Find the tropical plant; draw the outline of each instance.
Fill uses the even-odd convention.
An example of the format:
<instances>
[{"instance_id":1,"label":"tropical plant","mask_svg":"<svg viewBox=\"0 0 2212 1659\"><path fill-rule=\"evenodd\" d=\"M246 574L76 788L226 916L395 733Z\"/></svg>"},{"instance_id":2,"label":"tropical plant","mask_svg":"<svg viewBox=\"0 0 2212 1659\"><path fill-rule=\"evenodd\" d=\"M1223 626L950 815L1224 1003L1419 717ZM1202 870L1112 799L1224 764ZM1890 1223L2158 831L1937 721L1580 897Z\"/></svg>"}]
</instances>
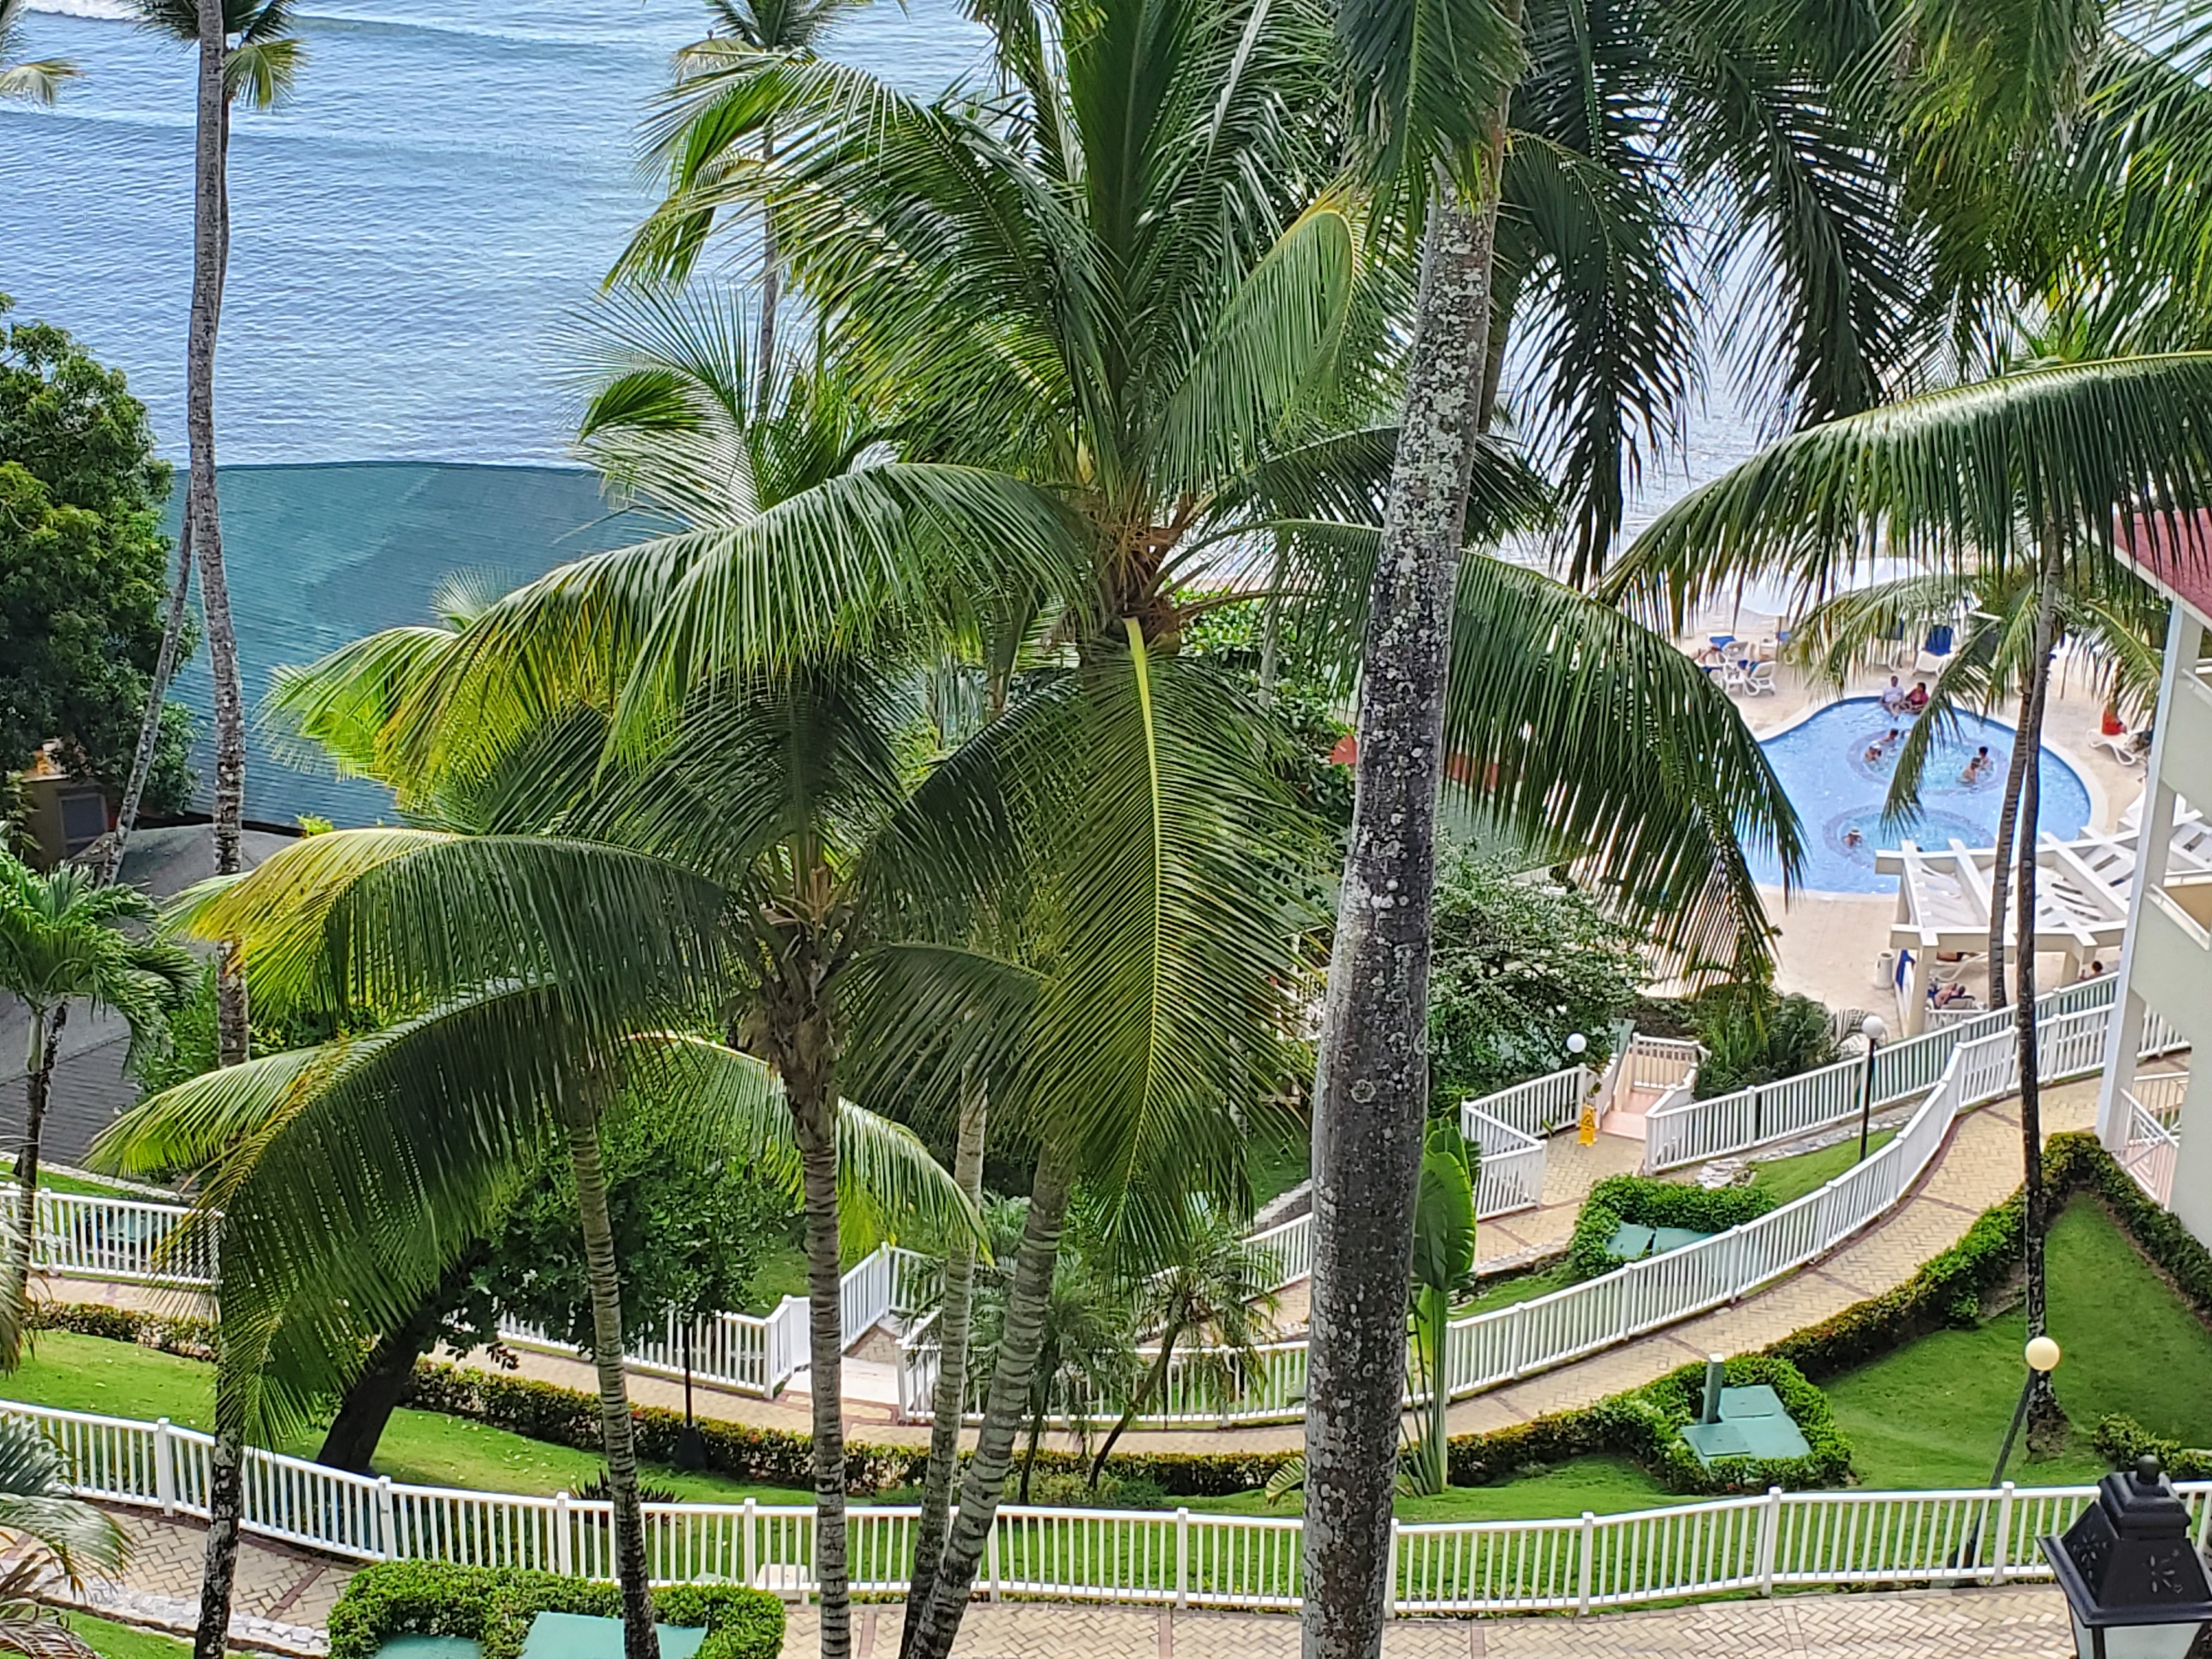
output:
<instances>
[{"instance_id":1,"label":"tropical plant","mask_svg":"<svg viewBox=\"0 0 2212 1659\"><path fill-rule=\"evenodd\" d=\"M2014 747L2031 755L2039 750L2061 597L2073 580L2093 582L2112 561L2117 526L2137 513L2158 517L2212 494L2212 353L2178 353L2050 366L1913 398L1793 435L1674 504L1638 539L1615 574L1623 591L1643 593L1675 610L1756 568L1815 592L1835 585L1879 551L1937 568L2031 573L2036 600ZM2033 835L2018 836L2014 874L2018 994L2014 1006L2027 1212L2026 1309L2029 1331L2041 1333L2046 1315L2041 1229L2046 1221L2034 1000L2037 862ZM2026 767L2018 812L2024 823L2036 821L2039 768Z\"/></svg>"},{"instance_id":2,"label":"tropical plant","mask_svg":"<svg viewBox=\"0 0 2212 1659\"><path fill-rule=\"evenodd\" d=\"M1147 1255L1127 1297L1134 1328L1158 1346L1121 1414L1091 1461L1087 1483L1095 1490L1114 1447L1143 1408L1159 1398L1170 1378L1179 1345L1187 1342L1185 1374L1201 1386L1212 1382L1225 1398L1261 1367L1258 1347L1274 1334L1279 1262L1269 1249L1253 1243L1243 1224L1201 1197L1193 1197L1164 1255Z\"/></svg>"},{"instance_id":3,"label":"tropical plant","mask_svg":"<svg viewBox=\"0 0 2212 1659\"><path fill-rule=\"evenodd\" d=\"M1422 1401L1422 1430L1401 1469L1401 1480L1414 1494L1433 1495L1449 1486L1448 1413L1450 1395L1447 1367L1450 1301L1474 1272L1476 1248L1475 1183L1479 1176L1479 1152L1449 1121L1431 1123L1423 1152L1414 1217L1411 1350L1416 1364L1416 1397Z\"/></svg>"},{"instance_id":4,"label":"tropical plant","mask_svg":"<svg viewBox=\"0 0 2212 1659\"><path fill-rule=\"evenodd\" d=\"M153 903L136 890L100 886L82 869L68 864L44 875L0 850L0 988L24 1004L30 1035L25 1068L26 1118L13 1175L18 1187L6 1296L15 1307L26 1302L34 1237L40 1145L59 1042L72 1002L118 1014L126 1022L134 1054L167 1036L167 1013L189 994L198 968L189 954L173 944L143 936L155 917ZM0 1346L0 1369L13 1369L16 1351L12 1342Z\"/></svg>"},{"instance_id":5,"label":"tropical plant","mask_svg":"<svg viewBox=\"0 0 2212 1659\"><path fill-rule=\"evenodd\" d=\"M290 0L137 0L146 26L198 48L194 163L194 257L185 372L188 476L179 550L179 579L187 546L199 569L201 607L214 688L216 754L212 818L217 874L234 874L241 868L246 755L245 702L222 545L215 444L214 366L230 239L228 167L232 106L241 96L257 108L270 108L289 93L305 53L292 28ZM210 1493L210 1574L195 1640L195 1659L218 1659L227 1628L229 1568L217 1573L215 1555L233 1549L232 1493ZM250 1042L243 980L231 968L226 947L218 1026L222 1053L228 1064L245 1060ZM173 665L184 613L181 579L173 587L162 655ZM157 672L139 744L144 754L167 688ZM236 1459L219 1460L227 1474Z\"/></svg>"},{"instance_id":6,"label":"tropical plant","mask_svg":"<svg viewBox=\"0 0 2212 1659\"><path fill-rule=\"evenodd\" d=\"M1884 811L1885 822L1909 825L1918 814L1920 785L1936 741L1960 730L1959 714L1970 708L1989 715L2027 691L2042 610L2039 572L2019 564L1992 569L1972 565L1917 574L1841 592L1816 606L1794 627L1788 652L1831 684L1841 686L1853 669L1873 662L1899 638L1920 638L1931 628L1958 625L1956 645L1928 688L1928 700L1899 746ZM2109 684L2112 702L2143 714L2156 702L2165 605L2153 590L2131 573L2102 563L2063 572L2054 609L2056 641L2071 645ZM1996 829L1994 871L2008 871L2029 750L2016 742L2008 767ZM1990 1006L2006 1006L2005 945L2010 881L1991 882L1987 963Z\"/></svg>"},{"instance_id":7,"label":"tropical plant","mask_svg":"<svg viewBox=\"0 0 2212 1659\"><path fill-rule=\"evenodd\" d=\"M912 452L997 465L1060 492L1077 513L1081 572L1016 605L1000 638L1060 641L1092 678L1138 659L1148 686L1198 683L1205 671L1168 653L1255 544L1279 544L1341 682L1376 566L1381 487L1398 435L1369 412L1386 398L1392 357L1381 322L1401 273L1363 261L1368 228L1354 198L1315 190L1340 170L1327 20L1304 8L1115 4L1018 8L991 14L1000 90L922 104L848 66L731 53L724 67L680 80L650 133L670 186L617 273L658 278L689 269L725 210L769 206L787 234L790 269L842 362L896 413ZM1595 854L1608 881L1724 936L1762 929L1731 832L1795 839L1786 806L1724 701L1665 646L1540 574L1480 559L1449 599L1498 620L1454 668L1470 782L1498 774L1513 823ZM1026 1389L1024 1345L1001 1349L1004 1417L986 1425L943 1577L909 1632L909 1653L941 1653L957 1624ZM1470 437L1465 455L1485 535L1540 505L1506 451ZM750 139L768 122L789 137L772 164L752 154ZM1129 848L1103 866L1139 873L1155 862ZM1386 1339L1395 1375L1404 1333L1394 1313ZM1405 1276L1401 1239L1390 1279L1394 1307ZM694 671L712 659L694 647L672 661ZM720 636L747 640L731 612Z\"/></svg>"},{"instance_id":8,"label":"tropical plant","mask_svg":"<svg viewBox=\"0 0 2212 1659\"><path fill-rule=\"evenodd\" d=\"M57 100L63 82L82 73L74 62L65 59L23 60L18 57L24 0L0 0L0 97L50 105Z\"/></svg>"},{"instance_id":9,"label":"tropical plant","mask_svg":"<svg viewBox=\"0 0 2212 1659\"><path fill-rule=\"evenodd\" d=\"M125 1558L127 1540L120 1527L96 1506L73 1495L65 1457L31 1421L0 1418L0 1537L7 1545L6 1566L0 1570L0 1650L41 1659L90 1659L93 1651L45 1601L57 1571L73 1590L82 1590L85 1568L118 1569Z\"/></svg>"},{"instance_id":10,"label":"tropical plant","mask_svg":"<svg viewBox=\"0 0 2212 1659\"><path fill-rule=\"evenodd\" d=\"M1757 979L1720 983L1703 990L1690 1004L1695 1030L1705 1051L1698 1063L1695 1097L1707 1098L1790 1077L1833 1063L1842 1056L1844 1036L1856 1025L1856 1017L1840 1019L1824 1005L1802 994L1778 994L1769 981Z\"/></svg>"}]
</instances>

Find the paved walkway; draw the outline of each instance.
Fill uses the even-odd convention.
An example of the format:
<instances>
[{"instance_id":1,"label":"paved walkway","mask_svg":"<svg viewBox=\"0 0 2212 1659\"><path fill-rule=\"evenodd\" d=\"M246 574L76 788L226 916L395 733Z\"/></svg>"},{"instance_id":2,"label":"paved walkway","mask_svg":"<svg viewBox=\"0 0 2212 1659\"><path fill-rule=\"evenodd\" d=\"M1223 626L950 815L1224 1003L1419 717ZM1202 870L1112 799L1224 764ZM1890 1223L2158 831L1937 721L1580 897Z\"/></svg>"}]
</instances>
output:
<instances>
[{"instance_id":1,"label":"paved walkway","mask_svg":"<svg viewBox=\"0 0 2212 1659\"><path fill-rule=\"evenodd\" d=\"M2005 1655L2058 1659L2071 1652L2063 1597L2051 1587L2008 1587L2000 1589L1805 1594L1605 1615L1396 1620L1386 1628L1382 1659L1999 1659ZM957 1659L1294 1659L1299 1650L1297 1622L1291 1616L1018 1601L970 1606L954 1650ZM351 1567L250 1537L240 1553L233 1642L299 1655L325 1650L323 1626ZM118 1509L133 1547L121 1582L90 1585L85 1605L133 1622L188 1632L196 1607L205 1532L197 1522ZM854 1659L889 1659L896 1653L902 1606L877 1603L854 1608ZM785 1659L805 1659L818 1649L818 1613L811 1605L788 1607Z\"/></svg>"}]
</instances>

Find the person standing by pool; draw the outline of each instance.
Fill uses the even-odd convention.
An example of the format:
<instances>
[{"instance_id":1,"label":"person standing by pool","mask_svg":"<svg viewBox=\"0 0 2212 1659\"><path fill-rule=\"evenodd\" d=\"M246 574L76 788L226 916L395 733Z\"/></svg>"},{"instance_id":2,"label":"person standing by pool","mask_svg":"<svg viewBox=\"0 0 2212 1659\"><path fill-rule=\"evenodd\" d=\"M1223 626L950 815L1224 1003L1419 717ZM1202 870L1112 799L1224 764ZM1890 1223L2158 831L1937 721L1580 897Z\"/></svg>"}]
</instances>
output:
<instances>
[{"instance_id":1,"label":"person standing by pool","mask_svg":"<svg viewBox=\"0 0 2212 1659\"><path fill-rule=\"evenodd\" d=\"M1994 764L1987 745L1978 746L1976 753L1968 762L1960 776L1960 783L1969 787L1978 785L1994 770Z\"/></svg>"}]
</instances>

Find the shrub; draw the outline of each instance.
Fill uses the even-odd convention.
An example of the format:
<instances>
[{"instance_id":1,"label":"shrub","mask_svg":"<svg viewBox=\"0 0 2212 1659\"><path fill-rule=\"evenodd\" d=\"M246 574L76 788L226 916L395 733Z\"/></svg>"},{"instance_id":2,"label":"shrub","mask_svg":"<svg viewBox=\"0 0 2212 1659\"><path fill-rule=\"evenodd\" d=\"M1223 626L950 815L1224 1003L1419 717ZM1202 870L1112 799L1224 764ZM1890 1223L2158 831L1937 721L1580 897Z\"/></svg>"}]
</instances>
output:
<instances>
[{"instance_id":1,"label":"shrub","mask_svg":"<svg viewBox=\"0 0 2212 1659\"><path fill-rule=\"evenodd\" d=\"M1756 1218L1778 1206L1772 1194L1758 1187L1733 1187L1717 1189L1636 1176L1617 1176L1596 1182L1586 1198L1570 1241L1566 1258L1571 1277L1581 1280L1618 1268L1622 1260L1611 1253L1611 1241L1622 1224L1680 1228L1707 1234L1717 1233Z\"/></svg>"},{"instance_id":2,"label":"shrub","mask_svg":"<svg viewBox=\"0 0 2212 1659\"><path fill-rule=\"evenodd\" d=\"M1778 1081L1833 1063L1843 1055L1837 1021L1825 1005L1799 994L1777 996L1770 987L1756 984L1727 984L1701 994L1694 1001L1693 1016L1705 1054L1699 1063L1694 1090L1698 1098L1709 1098L1753 1085Z\"/></svg>"},{"instance_id":3,"label":"shrub","mask_svg":"<svg viewBox=\"0 0 2212 1659\"><path fill-rule=\"evenodd\" d=\"M211 1362L216 1355L216 1323L212 1319L194 1316L165 1316L102 1304L33 1303L27 1318L33 1330L50 1329L126 1342L189 1358Z\"/></svg>"},{"instance_id":4,"label":"shrub","mask_svg":"<svg viewBox=\"0 0 2212 1659\"><path fill-rule=\"evenodd\" d=\"M2176 1480L2212 1480L2212 1449L2188 1448L2173 1440L2154 1435L2133 1419L2114 1413L2100 1419L2093 1430L2092 1444L2117 1468L2129 1468L2146 1452L2157 1457L2163 1470Z\"/></svg>"},{"instance_id":5,"label":"shrub","mask_svg":"<svg viewBox=\"0 0 2212 1659\"><path fill-rule=\"evenodd\" d=\"M1680 1429L1694 1419L1702 1399L1705 1367L1693 1363L1639 1389L1488 1434L1456 1437L1449 1443L1449 1468L1455 1485L1483 1485L1510 1478L1526 1469L1597 1454L1626 1455L1674 1493L1721 1493L1833 1486L1849 1474L1850 1451L1824 1394L1789 1363L1759 1355L1728 1360L1723 1373L1732 1387L1765 1383L1773 1388L1808 1443L1808 1456L1785 1460L1722 1459L1708 1468L1680 1438Z\"/></svg>"},{"instance_id":6,"label":"shrub","mask_svg":"<svg viewBox=\"0 0 2212 1659\"><path fill-rule=\"evenodd\" d=\"M483 1659L520 1659L531 1623L543 1611L619 1619L622 1595L618 1586L541 1571L394 1560L370 1565L354 1575L327 1620L331 1659L368 1659L389 1639L405 1633L455 1637L479 1642ZM771 1593L740 1586L691 1584L665 1588L654 1593L656 1615L665 1623L707 1629L699 1652L703 1659L774 1659L781 1651L786 1619L781 1601Z\"/></svg>"}]
</instances>

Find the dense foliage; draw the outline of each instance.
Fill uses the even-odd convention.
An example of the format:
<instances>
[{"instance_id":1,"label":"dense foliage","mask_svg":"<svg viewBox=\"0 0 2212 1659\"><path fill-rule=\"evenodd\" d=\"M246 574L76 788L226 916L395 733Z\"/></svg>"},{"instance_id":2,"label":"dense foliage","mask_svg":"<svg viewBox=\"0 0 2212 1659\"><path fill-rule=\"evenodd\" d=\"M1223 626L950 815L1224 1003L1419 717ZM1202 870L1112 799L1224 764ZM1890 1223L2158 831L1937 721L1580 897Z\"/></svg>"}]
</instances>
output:
<instances>
[{"instance_id":1,"label":"dense foliage","mask_svg":"<svg viewBox=\"0 0 2212 1659\"><path fill-rule=\"evenodd\" d=\"M373 1562L352 1576L327 1620L331 1659L369 1659L390 1640L402 1635L457 1637L477 1642L483 1659L520 1659L535 1615L546 1611L611 1619L622 1613L618 1586L554 1573L514 1568L489 1568L416 1561ZM704 1627L708 1633L696 1651L705 1659L775 1659L783 1647L785 1614L781 1601L771 1592L730 1584L685 1584L664 1587L654 1593L655 1613L673 1626Z\"/></svg>"},{"instance_id":2,"label":"dense foliage","mask_svg":"<svg viewBox=\"0 0 2212 1659\"><path fill-rule=\"evenodd\" d=\"M47 741L60 739L64 764L118 792L131 767L161 639L168 544L158 521L168 488L168 468L156 459L144 406L127 391L122 373L105 368L60 328L6 320L7 301L0 296L0 771L20 771ZM149 812L179 811L191 794L189 714L170 705L144 799Z\"/></svg>"},{"instance_id":3,"label":"dense foliage","mask_svg":"<svg viewBox=\"0 0 2212 1659\"><path fill-rule=\"evenodd\" d=\"M1618 1231L1625 1223L1655 1228L1676 1228L1711 1235L1755 1219L1778 1206L1773 1194L1753 1185L1710 1189L1692 1184L1624 1174L1597 1182L1586 1198L1570 1241L1566 1261L1576 1279L1594 1278L1623 1265L1610 1247Z\"/></svg>"},{"instance_id":4,"label":"dense foliage","mask_svg":"<svg viewBox=\"0 0 2212 1659\"><path fill-rule=\"evenodd\" d=\"M1753 981L1725 983L1701 994L1692 1003L1692 1018L1705 1054L1699 1062L1693 1093L1705 1099L1791 1077L1831 1064L1842 1057L1841 1024L1826 1006L1801 994L1777 994L1770 986Z\"/></svg>"},{"instance_id":5,"label":"dense foliage","mask_svg":"<svg viewBox=\"0 0 2212 1659\"><path fill-rule=\"evenodd\" d=\"M1647 975L1632 934L1582 890L1461 847L1442 860L1437 874L1429 1004L1432 1112L1455 1112L1459 1102L1568 1065L1567 1037L1579 1031L1589 1040L1587 1060L1603 1061L1613 1023L1628 1010Z\"/></svg>"}]
</instances>

